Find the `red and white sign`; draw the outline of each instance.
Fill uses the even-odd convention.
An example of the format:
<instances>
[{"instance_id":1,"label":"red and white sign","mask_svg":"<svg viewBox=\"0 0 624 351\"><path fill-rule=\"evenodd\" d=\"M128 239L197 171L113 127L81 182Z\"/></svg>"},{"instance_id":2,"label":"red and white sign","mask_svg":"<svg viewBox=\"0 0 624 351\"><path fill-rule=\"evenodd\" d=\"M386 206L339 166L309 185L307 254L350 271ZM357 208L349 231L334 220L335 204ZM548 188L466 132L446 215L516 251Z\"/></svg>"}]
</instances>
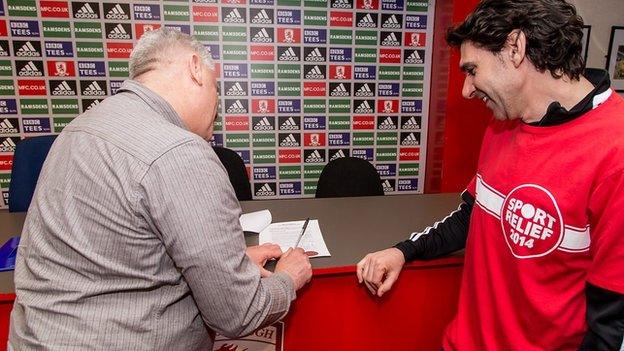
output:
<instances>
[{"instance_id":1,"label":"red and white sign","mask_svg":"<svg viewBox=\"0 0 624 351\"><path fill-rule=\"evenodd\" d=\"M64 1L45 1L43 0L39 2L39 6L41 10L41 17L58 18L69 18L69 9L68 2Z\"/></svg>"},{"instance_id":2,"label":"red and white sign","mask_svg":"<svg viewBox=\"0 0 624 351\"><path fill-rule=\"evenodd\" d=\"M330 65L329 68L329 79L340 79L338 80L345 79L352 79L352 66L348 65Z\"/></svg>"},{"instance_id":3,"label":"red and white sign","mask_svg":"<svg viewBox=\"0 0 624 351\"><path fill-rule=\"evenodd\" d=\"M0 171L11 171L12 169L13 159L13 155L0 155Z\"/></svg>"},{"instance_id":4,"label":"red and white sign","mask_svg":"<svg viewBox=\"0 0 624 351\"><path fill-rule=\"evenodd\" d=\"M107 50L107 54L108 58L129 58L131 52L133 48L133 43L119 43L107 42L106 44Z\"/></svg>"},{"instance_id":5,"label":"red and white sign","mask_svg":"<svg viewBox=\"0 0 624 351\"><path fill-rule=\"evenodd\" d=\"M377 109L378 113L385 114L394 114L399 112L399 100L391 100L386 99L382 100L378 100L377 103Z\"/></svg>"},{"instance_id":6,"label":"red and white sign","mask_svg":"<svg viewBox=\"0 0 624 351\"><path fill-rule=\"evenodd\" d=\"M279 151L278 158L278 162L281 163L301 163L301 150L299 149L280 149Z\"/></svg>"},{"instance_id":7,"label":"red and white sign","mask_svg":"<svg viewBox=\"0 0 624 351\"><path fill-rule=\"evenodd\" d=\"M45 80L39 79L17 79L19 95L47 95L46 84Z\"/></svg>"},{"instance_id":8,"label":"red and white sign","mask_svg":"<svg viewBox=\"0 0 624 351\"><path fill-rule=\"evenodd\" d=\"M379 0L356 0L356 8L358 9L371 10L375 10L379 9Z\"/></svg>"},{"instance_id":9,"label":"red and white sign","mask_svg":"<svg viewBox=\"0 0 624 351\"><path fill-rule=\"evenodd\" d=\"M225 130L230 131L245 131L249 130L249 117L247 116L226 116L225 119Z\"/></svg>"},{"instance_id":10,"label":"red and white sign","mask_svg":"<svg viewBox=\"0 0 624 351\"><path fill-rule=\"evenodd\" d=\"M304 87L303 88L304 92L304 96L326 96L327 94L327 87L326 82L304 82Z\"/></svg>"},{"instance_id":11,"label":"red and white sign","mask_svg":"<svg viewBox=\"0 0 624 351\"><path fill-rule=\"evenodd\" d=\"M137 40L141 38L145 32L152 31L150 30L155 30L161 27L161 24L155 23L136 23L135 26L135 31Z\"/></svg>"},{"instance_id":12,"label":"red and white sign","mask_svg":"<svg viewBox=\"0 0 624 351\"><path fill-rule=\"evenodd\" d=\"M273 114L275 113L275 109L276 103L274 99L252 99L251 104L251 109L253 114Z\"/></svg>"},{"instance_id":13,"label":"red and white sign","mask_svg":"<svg viewBox=\"0 0 624 351\"><path fill-rule=\"evenodd\" d=\"M375 117L373 116L353 116L353 120L352 125L353 125L353 129L360 130L364 129L366 130L375 128Z\"/></svg>"},{"instance_id":14,"label":"red and white sign","mask_svg":"<svg viewBox=\"0 0 624 351\"><path fill-rule=\"evenodd\" d=\"M72 77L76 76L75 69L75 61L47 61L47 70L49 76L62 77Z\"/></svg>"},{"instance_id":15,"label":"red and white sign","mask_svg":"<svg viewBox=\"0 0 624 351\"><path fill-rule=\"evenodd\" d=\"M407 46L420 47L424 47L426 44L426 33L414 32L408 32L404 34L404 45Z\"/></svg>"},{"instance_id":16,"label":"red and white sign","mask_svg":"<svg viewBox=\"0 0 624 351\"><path fill-rule=\"evenodd\" d=\"M275 57L275 47L270 45L250 45L250 57L252 61L273 61Z\"/></svg>"},{"instance_id":17,"label":"red and white sign","mask_svg":"<svg viewBox=\"0 0 624 351\"><path fill-rule=\"evenodd\" d=\"M382 63L401 63L401 49L387 49L381 48L379 51L379 62Z\"/></svg>"},{"instance_id":18,"label":"red and white sign","mask_svg":"<svg viewBox=\"0 0 624 351\"><path fill-rule=\"evenodd\" d=\"M304 133L304 146L310 146L314 147L321 146L326 146L326 133Z\"/></svg>"},{"instance_id":19,"label":"red and white sign","mask_svg":"<svg viewBox=\"0 0 624 351\"><path fill-rule=\"evenodd\" d=\"M277 43L301 43L301 28L291 28L277 27Z\"/></svg>"},{"instance_id":20,"label":"red and white sign","mask_svg":"<svg viewBox=\"0 0 624 351\"><path fill-rule=\"evenodd\" d=\"M353 27L353 12L337 11L331 11L330 14L330 26L347 27Z\"/></svg>"},{"instance_id":21,"label":"red and white sign","mask_svg":"<svg viewBox=\"0 0 624 351\"><path fill-rule=\"evenodd\" d=\"M415 161L419 160L420 152L420 148L400 148L399 155L399 160L402 161Z\"/></svg>"},{"instance_id":22,"label":"red and white sign","mask_svg":"<svg viewBox=\"0 0 624 351\"><path fill-rule=\"evenodd\" d=\"M192 9L193 22L219 22L218 10L218 6L193 6Z\"/></svg>"},{"instance_id":23,"label":"red and white sign","mask_svg":"<svg viewBox=\"0 0 624 351\"><path fill-rule=\"evenodd\" d=\"M0 36L6 37L7 36L8 36L6 21L7 20L0 20Z\"/></svg>"}]
</instances>

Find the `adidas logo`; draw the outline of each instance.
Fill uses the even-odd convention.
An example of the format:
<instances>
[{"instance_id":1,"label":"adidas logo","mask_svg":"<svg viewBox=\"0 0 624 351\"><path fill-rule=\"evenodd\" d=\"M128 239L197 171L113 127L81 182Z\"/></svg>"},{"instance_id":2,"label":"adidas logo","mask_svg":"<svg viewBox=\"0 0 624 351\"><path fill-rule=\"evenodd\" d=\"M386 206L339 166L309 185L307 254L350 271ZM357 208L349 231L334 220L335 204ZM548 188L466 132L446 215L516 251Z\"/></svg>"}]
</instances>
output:
<instances>
[{"instance_id":1,"label":"adidas logo","mask_svg":"<svg viewBox=\"0 0 624 351\"><path fill-rule=\"evenodd\" d=\"M325 76L319 67L319 66L316 65L306 73L305 79L325 79Z\"/></svg>"},{"instance_id":2,"label":"adidas logo","mask_svg":"<svg viewBox=\"0 0 624 351\"><path fill-rule=\"evenodd\" d=\"M340 83L340 84L336 86L332 92L331 91L330 96L342 96L340 97L350 96L350 92L346 89L343 83Z\"/></svg>"},{"instance_id":3,"label":"adidas logo","mask_svg":"<svg viewBox=\"0 0 624 351\"><path fill-rule=\"evenodd\" d=\"M19 131L9 120L5 118L1 123L0 121L0 133L5 134L14 134L19 133Z\"/></svg>"},{"instance_id":4,"label":"adidas logo","mask_svg":"<svg viewBox=\"0 0 624 351\"><path fill-rule=\"evenodd\" d=\"M247 110L243 105L240 100L237 100L227 108L227 113L231 114L236 113L247 113Z\"/></svg>"},{"instance_id":5,"label":"adidas logo","mask_svg":"<svg viewBox=\"0 0 624 351\"><path fill-rule=\"evenodd\" d=\"M274 190L272 189L268 183L266 183L256 191L256 196L275 196L276 194Z\"/></svg>"},{"instance_id":6,"label":"adidas logo","mask_svg":"<svg viewBox=\"0 0 624 351\"><path fill-rule=\"evenodd\" d=\"M417 146L419 145L419 141L414 134L415 133L410 133L401 141L401 145L404 146Z\"/></svg>"},{"instance_id":7,"label":"adidas logo","mask_svg":"<svg viewBox=\"0 0 624 351\"><path fill-rule=\"evenodd\" d=\"M19 71L18 75L21 76L43 76L42 72L40 71L39 70L33 62L34 61L30 61Z\"/></svg>"},{"instance_id":8,"label":"adidas logo","mask_svg":"<svg viewBox=\"0 0 624 351\"><path fill-rule=\"evenodd\" d=\"M400 46L400 43L397 38L395 32L390 32L390 34L382 41L381 45L384 46Z\"/></svg>"},{"instance_id":9,"label":"adidas logo","mask_svg":"<svg viewBox=\"0 0 624 351\"><path fill-rule=\"evenodd\" d=\"M373 110L368 102L368 101L365 100L356 108L354 112L357 113L373 113Z\"/></svg>"},{"instance_id":10,"label":"adidas logo","mask_svg":"<svg viewBox=\"0 0 624 351\"><path fill-rule=\"evenodd\" d=\"M273 39L269 34L266 29L267 28L261 28L252 39L252 43L253 42L270 43L273 42Z\"/></svg>"},{"instance_id":11,"label":"adidas logo","mask_svg":"<svg viewBox=\"0 0 624 351\"><path fill-rule=\"evenodd\" d=\"M340 150L333 155L330 160L331 161L335 160L335 159L347 157L346 156L341 148Z\"/></svg>"},{"instance_id":12,"label":"adidas logo","mask_svg":"<svg viewBox=\"0 0 624 351\"><path fill-rule=\"evenodd\" d=\"M334 8L348 9L352 8L352 3L348 0L337 0L332 2L331 7Z\"/></svg>"},{"instance_id":13,"label":"adidas logo","mask_svg":"<svg viewBox=\"0 0 624 351\"><path fill-rule=\"evenodd\" d=\"M394 123L390 117L387 117L386 119L379 124L378 129L383 130L396 130L397 128L396 124Z\"/></svg>"},{"instance_id":14,"label":"adidas logo","mask_svg":"<svg viewBox=\"0 0 624 351\"><path fill-rule=\"evenodd\" d=\"M230 88L226 93L226 96L242 96L246 95L246 93L243 89L239 82L237 82L231 87Z\"/></svg>"},{"instance_id":15,"label":"adidas logo","mask_svg":"<svg viewBox=\"0 0 624 351\"><path fill-rule=\"evenodd\" d=\"M0 152L14 152L15 150L16 145L11 138L6 138L0 145Z\"/></svg>"},{"instance_id":16,"label":"adidas logo","mask_svg":"<svg viewBox=\"0 0 624 351\"><path fill-rule=\"evenodd\" d=\"M387 179L382 182L382 186L385 193L386 192L394 191L394 189L392 185L388 179Z\"/></svg>"},{"instance_id":17,"label":"adidas logo","mask_svg":"<svg viewBox=\"0 0 624 351\"><path fill-rule=\"evenodd\" d=\"M131 39L131 35L127 33L125 29L123 28L122 24L118 24L108 33L107 38L110 39Z\"/></svg>"},{"instance_id":18,"label":"adidas logo","mask_svg":"<svg viewBox=\"0 0 624 351\"><path fill-rule=\"evenodd\" d=\"M63 81L53 90L52 95L61 95L65 96L72 95L76 95L75 91L71 88L67 82L68 81Z\"/></svg>"},{"instance_id":19,"label":"adidas logo","mask_svg":"<svg viewBox=\"0 0 624 351\"><path fill-rule=\"evenodd\" d=\"M94 108L100 104L100 101L99 100L95 100L84 110L86 111L91 109Z\"/></svg>"},{"instance_id":20,"label":"adidas logo","mask_svg":"<svg viewBox=\"0 0 624 351\"><path fill-rule=\"evenodd\" d=\"M408 63L423 64L424 62L424 61L418 52L418 50L415 50L406 58L404 63Z\"/></svg>"},{"instance_id":21,"label":"adidas logo","mask_svg":"<svg viewBox=\"0 0 624 351\"><path fill-rule=\"evenodd\" d=\"M420 129L419 123L418 122L415 117L411 116L402 126L402 129Z\"/></svg>"},{"instance_id":22,"label":"adidas logo","mask_svg":"<svg viewBox=\"0 0 624 351\"><path fill-rule=\"evenodd\" d=\"M262 131L264 131L273 130L273 126L270 122L267 117L264 117L253 126L253 130Z\"/></svg>"},{"instance_id":23,"label":"adidas logo","mask_svg":"<svg viewBox=\"0 0 624 351\"><path fill-rule=\"evenodd\" d=\"M257 13L255 17L251 20L251 23L258 24L272 24L273 22L271 18L263 8L262 10Z\"/></svg>"},{"instance_id":24,"label":"adidas logo","mask_svg":"<svg viewBox=\"0 0 624 351\"><path fill-rule=\"evenodd\" d=\"M395 28L399 29L402 27L401 22L398 21L396 17L396 15L392 14L391 16L387 18L385 22L382 24L382 28Z\"/></svg>"},{"instance_id":25,"label":"adidas logo","mask_svg":"<svg viewBox=\"0 0 624 351\"><path fill-rule=\"evenodd\" d=\"M113 7L112 7L106 15L106 19L117 19L126 20L130 19L128 15L124 11L120 4L117 4Z\"/></svg>"},{"instance_id":26,"label":"adidas logo","mask_svg":"<svg viewBox=\"0 0 624 351\"><path fill-rule=\"evenodd\" d=\"M98 19L99 17L98 15L93 9L89 3L85 3L74 15L74 18L81 19Z\"/></svg>"},{"instance_id":27,"label":"adidas logo","mask_svg":"<svg viewBox=\"0 0 624 351\"><path fill-rule=\"evenodd\" d=\"M280 147L296 147L300 146L299 142L296 139L293 134L290 134L280 142Z\"/></svg>"},{"instance_id":28,"label":"adidas logo","mask_svg":"<svg viewBox=\"0 0 624 351\"><path fill-rule=\"evenodd\" d=\"M41 56L40 54L35 48L30 41L27 41L15 54L16 56L25 57L37 57Z\"/></svg>"},{"instance_id":29,"label":"adidas logo","mask_svg":"<svg viewBox=\"0 0 624 351\"><path fill-rule=\"evenodd\" d=\"M105 92L96 81L94 81L86 87L82 93L82 95L89 96L102 96L106 94Z\"/></svg>"},{"instance_id":30,"label":"adidas logo","mask_svg":"<svg viewBox=\"0 0 624 351\"><path fill-rule=\"evenodd\" d=\"M290 117L287 119L281 124L280 129L281 130L298 130L299 128L299 126L292 117Z\"/></svg>"},{"instance_id":31,"label":"adidas logo","mask_svg":"<svg viewBox=\"0 0 624 351\"><path fill-rule=\"evenodd\" d=\"M368 84L364 84L355 92L355 96L358 97L371 97L375 95L373 89L372 91Z\"/></svg>"},{"instance_id":32,"label":"adidas logo","mask_svg":"<svg viewBox=\"0 0 624 351\"><path fill-rule=\"evenodd\" d=\"M307 156L305 160L306 163L320 163L324 162L324 157L322 156L318 150L315 150Z\"/></svg>"},{"instance_id":33,"label":"adidas logo","mask_svg":"<svg viewBox=\"0 0 624 351\"><path fill-rule=\"evenodd\" d=\"M226 23L244 23L245 21L238 10L238 9L235 8L223 18L223 22Z\"/></svg>"},{"instance_id":34,"label":"adidas logo","mask_svg":"<svg viewBox=\"0 0 624 351\"><path fill-rule=\"evenodd\" d=\"M282 53L279 58L279 61L297 61L300 59L299 58L295 52L292 47L288 47L287 50Z\"/></svg>"},{"instance_id":35,"label":"adidas logo","mask_svg":"<svg viewBox=\"0 0 624 351\"><path fill-rule=\"evenodd\" d=\"M0 47L0 56L4 57L9 56L9 54L1 45Z\"/></svg>"},{"instance_id":36,"label":"adidas logo","mask_svg":"<svg viewBox=\"0 0 624 351\"><path fill-rule=\"evenodd\" d=\"M377 26L376 20L375 22L370 14L366 14L365 16L361 18L359 22L357 23L357 27L370 28L376 28Z\"/></svg>"},{"instance_id":37,"label":"adidas logo","mask_svg":"<svg viewBox=\"0 0 624 351\"><path fill-rule=\"evenodd\" d=\"M316 62L324 62L325 60L324 54L323 56L318 48L316 48L313 50L306 56L305 61Z\"/></svg>"}]
</instances>

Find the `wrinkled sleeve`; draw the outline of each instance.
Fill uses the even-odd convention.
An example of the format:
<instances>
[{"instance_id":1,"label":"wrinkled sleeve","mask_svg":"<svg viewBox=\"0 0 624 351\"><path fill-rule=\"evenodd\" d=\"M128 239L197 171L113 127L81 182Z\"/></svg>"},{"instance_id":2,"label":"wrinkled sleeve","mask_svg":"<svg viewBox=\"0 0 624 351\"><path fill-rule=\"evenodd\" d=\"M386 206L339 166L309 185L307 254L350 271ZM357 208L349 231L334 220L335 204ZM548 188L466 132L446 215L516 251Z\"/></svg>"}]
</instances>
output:
<instances>
[{"instance_id":1,"label":"wrinkled sleeve","mask_svg":"<svg viewBox=\"0 0 624 351\"><path fill-rule=\"evenodd\" d=\"M195 301L206 324L214 330L228 337L236 337L248 334L261 327L272 324L286 314L295 295L292 279L282 273L261 279L259 269L246 255L243 232L239 223L240 207L225 170L210 146L202 139L193 139L170 149L153 163L140 183L145 194L145 208L167 251L191 289Z\"/></svg>"}]
</instances>

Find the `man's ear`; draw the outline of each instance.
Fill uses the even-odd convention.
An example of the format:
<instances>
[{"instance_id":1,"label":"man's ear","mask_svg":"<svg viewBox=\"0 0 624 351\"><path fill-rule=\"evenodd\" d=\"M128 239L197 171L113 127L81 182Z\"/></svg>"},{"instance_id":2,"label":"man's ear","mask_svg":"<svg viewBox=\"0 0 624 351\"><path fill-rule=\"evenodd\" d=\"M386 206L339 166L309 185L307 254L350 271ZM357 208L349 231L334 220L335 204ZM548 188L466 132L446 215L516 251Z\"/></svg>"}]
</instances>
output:
<instances>
[{"instance_id":1,"label":"man's ear","mask_svg":"<svg viewBox=\"0 0 624 351\"><path fill-rule=\"evenodd\" d=\"M201 86L203 85L203 75L207 74L204 69L201 58L197 54L193 53L188 60L188 64L191 77L193 81L197 84Z\"/></svg>"},{"instance_id":2,"label":"man's ear","mask_svg":"<svg viewBox=\"0 0 624 351\"><path fill-rule=\"evenodd\" d=\"M527 40L526 36L522 30L517 29L508 34L507 40L505 45L509 48L508 56L513 65L517 68L524 60L526 56L526 48Z\"/></svg>"}]
</instances>

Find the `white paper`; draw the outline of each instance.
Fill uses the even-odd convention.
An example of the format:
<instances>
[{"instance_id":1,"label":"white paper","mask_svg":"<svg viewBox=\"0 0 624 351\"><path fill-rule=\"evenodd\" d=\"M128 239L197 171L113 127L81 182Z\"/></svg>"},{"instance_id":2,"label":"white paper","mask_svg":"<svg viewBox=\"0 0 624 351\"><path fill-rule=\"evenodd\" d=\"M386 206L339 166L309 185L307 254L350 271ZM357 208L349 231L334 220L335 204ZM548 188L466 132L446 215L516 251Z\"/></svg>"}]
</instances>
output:
<instances>
[{"instance_id":1,"label":"white paper","mask_svg":"<svg viewBox=\"0 0 624 351\"><path fill-rule=\"evenodd\" d=\"M279 245L283 252L289 248L294 247L301 233L305 221L291 221L289 222L282 222L270 224L267 228L261 231L259 235L259 244L272 243ZM304 234L298 245L306 251L314 251L319 254L311 257L324 257L331 256L324 241L320 228L318 220L310 220Z\"/></svg>"},{"instance_id":2,"label":"white paper","mask_svg":"<svg viewBox=\"0 0 624 351\"><path fill-rule=\"evenodd\" d=\"M256 233L260 233L264 229L270 224L272 220L272 216L269 210L264 210L243 214L240 216L239 221L243 230Z\"/></svg>"}]
</instances>

